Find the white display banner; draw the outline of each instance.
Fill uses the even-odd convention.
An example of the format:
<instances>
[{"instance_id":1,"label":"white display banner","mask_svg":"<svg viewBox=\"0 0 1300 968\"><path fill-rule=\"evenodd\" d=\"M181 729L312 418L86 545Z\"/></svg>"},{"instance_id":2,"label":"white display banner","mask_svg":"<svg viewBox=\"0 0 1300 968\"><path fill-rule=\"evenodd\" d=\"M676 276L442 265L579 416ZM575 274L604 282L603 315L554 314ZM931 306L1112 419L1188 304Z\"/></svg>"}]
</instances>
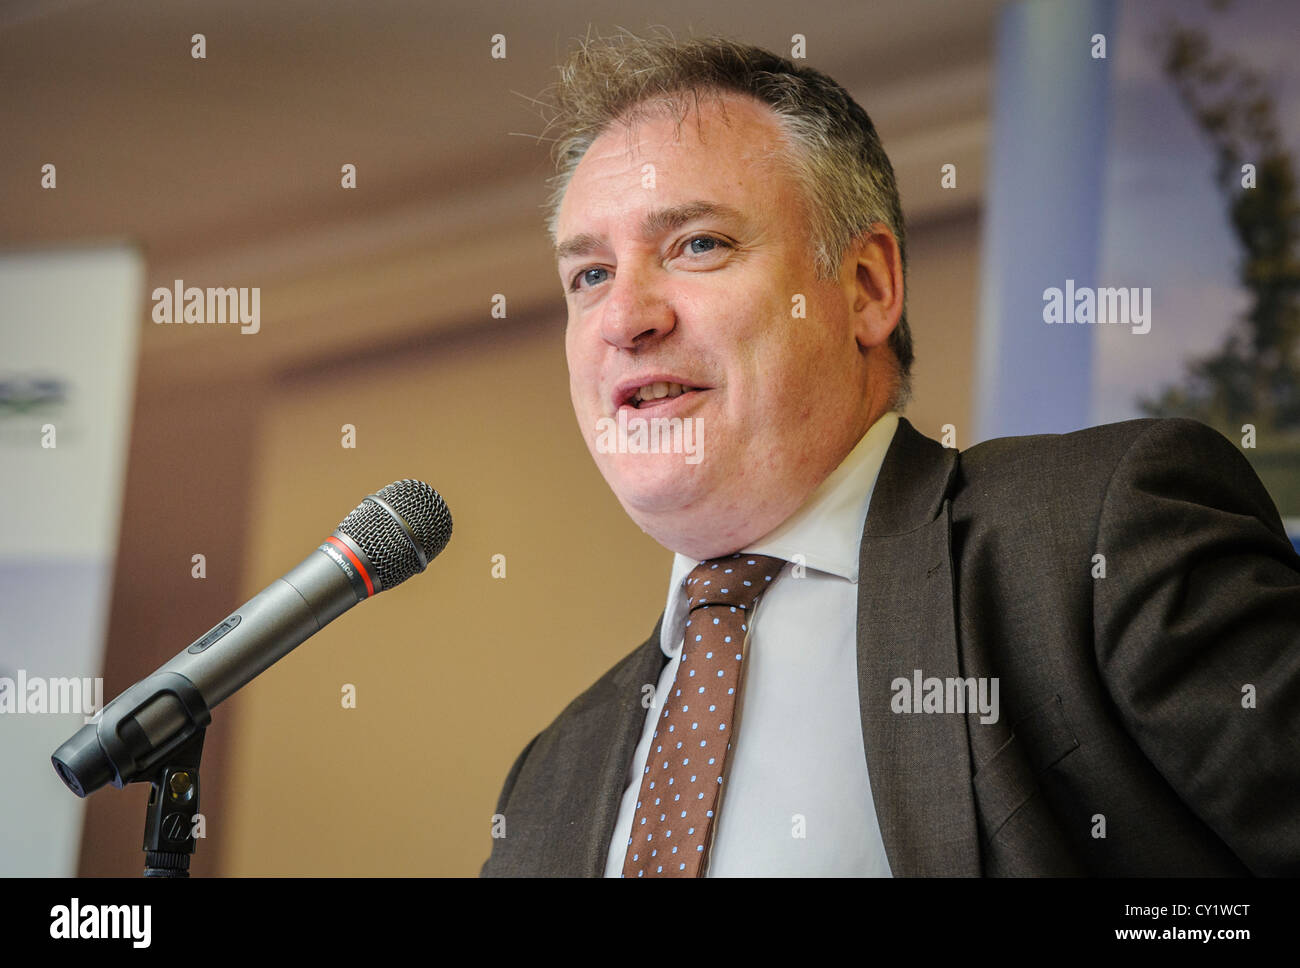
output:
<instances>
[{"instance_id":1,"label":"white display banner","mask_svg":"<svg viewBox=\"0 0 1300 968\"><path fill-rule=\"evenodd\" d=\"M122 504L144 286L143 260L135 249L117 246L0 254L0 494L3 498L4 526L0 528L0 800L0 876L66 876L76 874L84 805L55 775L49 756L105 701L101 679L115 551Z\"/></svg>"}]
</instances>

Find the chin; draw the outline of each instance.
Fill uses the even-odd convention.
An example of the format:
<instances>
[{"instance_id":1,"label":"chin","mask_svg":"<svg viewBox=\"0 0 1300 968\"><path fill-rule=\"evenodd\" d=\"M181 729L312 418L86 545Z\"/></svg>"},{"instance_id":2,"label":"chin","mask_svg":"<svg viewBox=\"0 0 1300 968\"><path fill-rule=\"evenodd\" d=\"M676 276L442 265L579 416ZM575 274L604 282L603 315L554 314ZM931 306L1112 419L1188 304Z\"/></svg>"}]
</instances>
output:
<instances>
[{"instance_id":1,"label":"chin","mask_svg":"<svg viewBox=\"0 0 1300 968\"><path fill-rule=\"evenodd\" d=\"M658 515L683 509L694 502L700 489L699 467L686 464L680 454L662 454L658 455L621 455L617 465L600 467L605 480L630 516L639 523L643 516Z\"/></svg>"}]
</instances>

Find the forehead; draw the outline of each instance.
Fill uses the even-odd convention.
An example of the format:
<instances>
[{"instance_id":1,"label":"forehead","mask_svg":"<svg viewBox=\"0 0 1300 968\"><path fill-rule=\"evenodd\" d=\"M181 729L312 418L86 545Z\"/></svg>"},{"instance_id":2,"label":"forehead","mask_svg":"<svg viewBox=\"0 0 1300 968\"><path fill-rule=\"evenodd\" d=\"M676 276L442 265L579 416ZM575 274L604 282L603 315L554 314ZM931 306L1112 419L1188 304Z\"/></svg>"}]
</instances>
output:
<instances>
[{"instance_id":1,"label":"forehead","mask_svg":"<svg viewBox=\"0 0 1300 968\"><path fill-rule=\"evenodd\" d=\"M594 140L571 176L558 212L557 235L562 239L571 232L601 231L598 222L688 200L712 199L743 210L761 209L765 198L770 206L773 193L788 193L790 178L781 162L788 143L773 110L750 96L728 93L684 97L684 110L670 111L667 106L643 105L635 115L613 123Z\"/></svg>"}]
</instances>

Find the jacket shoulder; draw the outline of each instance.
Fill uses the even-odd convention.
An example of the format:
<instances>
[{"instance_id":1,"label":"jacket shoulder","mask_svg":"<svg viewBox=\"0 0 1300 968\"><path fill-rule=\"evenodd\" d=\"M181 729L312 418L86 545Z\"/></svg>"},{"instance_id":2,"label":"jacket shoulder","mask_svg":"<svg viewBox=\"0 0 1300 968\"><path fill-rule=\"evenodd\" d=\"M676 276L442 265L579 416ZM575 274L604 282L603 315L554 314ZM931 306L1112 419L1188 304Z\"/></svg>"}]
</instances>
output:
<instances>
[{"instance_id":1,"label":"jacket shoulder","mask_svg":"<svg viewBox=\"0 0 1300 968\"><path fill-rule=\"evenodd\" d=\"M961 452L962 464L971 468L991 468L1012 460L1060 461L1085 459L1090 464L1111 455L1121 456L1135 440L1159 424L1192 424L1203 427L1191 420L1143 418L1091 427L1068 433L1013 436L988 439Z\"/></svg>"},{"instance_id":2,"label":"jacket shoulder","mask_svg":"<svg viewBox=\"0 0 1300 968\"><path fill-rule=\"evenodd\" d=\"M1149 451L1151 457L1179 462L1193 461L1210 456L1221 458L1230 452L1243 461L1237 449L1216 430L1188 418L1142 418L1092 427L1068 433L995 438L975 445L960 454L961 473L965 486L995 486L1000 481L1014 481L1025 497L1038 493L1061 498L1080 497L1093 491L1100 498L1105 486L1124 459L1132 453Z\"/></svg>"}]
</instances>

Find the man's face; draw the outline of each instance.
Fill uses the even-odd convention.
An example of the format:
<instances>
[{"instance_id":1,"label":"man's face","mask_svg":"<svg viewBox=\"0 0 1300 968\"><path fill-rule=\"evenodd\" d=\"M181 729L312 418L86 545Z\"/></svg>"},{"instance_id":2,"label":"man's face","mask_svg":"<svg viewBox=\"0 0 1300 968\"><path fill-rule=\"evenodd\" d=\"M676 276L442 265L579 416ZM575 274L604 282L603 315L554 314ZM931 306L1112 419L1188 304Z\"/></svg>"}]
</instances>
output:
<instances>
[{"instance_id":1,"label":"man's face","mask_svg":"<svg viewBox=\"0 0 1300 968\"><path fill-rule=\"evenodd\" d=\"M631 518L664 546L697 559L731 553L761 537L791 516L883 411L879 380L871 380L853 303L861 301L851 259L837 281L817 281L804 206L795 183L771 155L785 149L771 109L748 97L726 94L725 113L715 101L704 98L681 126L666 116L612 126L593 143L572 176L557 217L558 266L568 305L566 348L573 407L594 460ZM680 418L696 421L698 454L638 452L631 432L621 441L614 429L622 409L632 431L639 419Z\"/></svg>"}]
</instances>

